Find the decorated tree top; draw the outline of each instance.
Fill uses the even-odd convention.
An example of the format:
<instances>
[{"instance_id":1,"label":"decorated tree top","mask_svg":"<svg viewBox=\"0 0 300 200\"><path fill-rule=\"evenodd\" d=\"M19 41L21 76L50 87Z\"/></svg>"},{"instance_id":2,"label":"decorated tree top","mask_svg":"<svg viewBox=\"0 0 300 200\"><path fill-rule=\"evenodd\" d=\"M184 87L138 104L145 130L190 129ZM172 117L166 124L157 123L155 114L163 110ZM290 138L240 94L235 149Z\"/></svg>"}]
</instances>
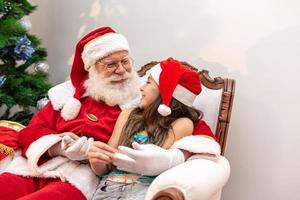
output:
<instances>
[{"instance_id":1,"label":"decorated tree top","mask_svg":"<svg viewBox=\"0 0 300 200\"><path fill-rule=\"evenodd\" d=\"M36 7L31 5L27 0L0 0L0 104L2 112L0 112L1 119L13 120L26 125L29 121L35 112L38 100L43 99L38 104L40 107L46 102L44 98L50 86L47 75L48 67L46 60L47 53L45 49L40 46L41 42L37 37L29 33L31 25L27 17Z\"/></svg>"}]
</instances>

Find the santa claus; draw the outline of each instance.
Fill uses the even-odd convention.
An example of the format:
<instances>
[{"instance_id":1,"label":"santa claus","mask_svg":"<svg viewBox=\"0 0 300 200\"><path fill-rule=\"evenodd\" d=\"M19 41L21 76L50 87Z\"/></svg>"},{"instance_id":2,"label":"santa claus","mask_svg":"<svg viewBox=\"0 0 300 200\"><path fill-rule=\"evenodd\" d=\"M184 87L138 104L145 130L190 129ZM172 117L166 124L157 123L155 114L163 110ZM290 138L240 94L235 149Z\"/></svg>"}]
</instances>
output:
<instances>
[{"instance_id":1,"label":"santa claus","mask_svg":"<svg viewBox=\"0 0 300 200\"><path fill-rule=\"evenodd\" d=\"M22 156L15 158L5 171L0 176L0 199L91 199L99 181L87 162L87 153L90 146L95 141L99 150L99 159L105 159L105 155L101 154L101 149L114 152L112 148L106 144L112 133L116 121L122 109L136 106L139 101L139 88L142 82L132 67L132 62L129 45L125 37L108 27L96 29L85 36L78 42L71 71L71 82L67 82L50 90L49 95L51 101L33 117L29 125L20 132L18 140L22 150ZM162 150L158 147L150 148L138 149L125 153L129 156L137 160L129 163L125 157L117 157L117 167L129 167L131 172L140 171L150 175L158 174L170 168L183 162L190 154L189 152L203 153L213 155L217 158L220 152L219 146L214 140L214 135L204 121L200 120L195 126L194 135L201 135L206 137L196 136L191 136L178 141L174 146L182 151L175 151ZM157 163L153 167L145 166L147 162ZM197 141L203 144L200 148L194 145Z\"/></svg>"}]
</instances>

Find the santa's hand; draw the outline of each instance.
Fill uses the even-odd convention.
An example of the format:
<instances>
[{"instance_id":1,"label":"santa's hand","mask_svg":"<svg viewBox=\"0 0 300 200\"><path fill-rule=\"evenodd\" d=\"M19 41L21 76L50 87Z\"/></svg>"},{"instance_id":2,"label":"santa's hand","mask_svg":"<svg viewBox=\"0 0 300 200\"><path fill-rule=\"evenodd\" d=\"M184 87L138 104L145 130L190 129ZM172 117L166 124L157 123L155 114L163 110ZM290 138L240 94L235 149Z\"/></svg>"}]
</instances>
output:
<instances>
[{"instance_id":1,"label":"santa's hand","mask_svg":"<svg viewBox=\"0 0 300 200\"><path fill-rule=\"evenodd\" d=\"M61 148L64 152L64 155L70 159L75 161L75 160L79 161L80 160L84 160L88 159L88 151L92 142L95 140L92 138L86 139L88 138L84 136L75 141L68 135L65 136L63 136L61 144Z\"/></svg>"},{"instance_id":2,"label":"santa's hand","mask_svg":"<svg viewBox=\"0 0 300 200\"><path fill-rule=\"evenodd\" d=\"M68 147L72 146L72 145L77 141L73 139L68 135L64 136L62 136L61 145L61 149L65 151Z\"/></svg>"},{"instance_id":3,"label":"santa's hand","mask_svg":"<svg viewBox=\"0 0 300 200\"><path fill-rule=\"evenodd\" d=\"M156 145L150 144L139 144L134 141L133 146L134 149L123 146L119 146L119 152L125 155L132 159L124 159L121 157L117 157L113 163L118 169L133 173L138 173L138 174L154 176L159 174L168 169L184 162L184 154L178 149L164 149Z\"/></svg>"},{"instance_id":4,"label":"santa's hand","mask_svg":"<svg viewBox=\"0 0 300 200\"><path fill-rule=\"evenodd\" d=\"M77 141L80 137L74 133L72 132L62 132L64 133L60 133L59 136L62 137L67 136L71 137L72 140Z\"/></svg>"}]
</instances>

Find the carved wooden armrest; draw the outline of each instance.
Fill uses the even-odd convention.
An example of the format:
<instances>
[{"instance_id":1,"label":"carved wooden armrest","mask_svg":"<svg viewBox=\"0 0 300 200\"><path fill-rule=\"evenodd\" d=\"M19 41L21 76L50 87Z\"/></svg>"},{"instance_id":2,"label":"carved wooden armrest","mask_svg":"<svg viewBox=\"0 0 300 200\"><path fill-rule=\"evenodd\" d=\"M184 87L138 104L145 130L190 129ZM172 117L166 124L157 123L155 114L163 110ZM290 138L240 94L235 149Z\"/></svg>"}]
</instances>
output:
<instances>
[{"instance_id":1,"label":"carved wooden armrest","mask_svg":"<svg viewBox=\"0 0 300 200\"><path fill-rule=\"evenodd\" d=\"M159 192L154 196L152 200L184 200L184 196L182 192L178 189L173 187L169 188L163 190Z\"/></svg>"}]
</instances>

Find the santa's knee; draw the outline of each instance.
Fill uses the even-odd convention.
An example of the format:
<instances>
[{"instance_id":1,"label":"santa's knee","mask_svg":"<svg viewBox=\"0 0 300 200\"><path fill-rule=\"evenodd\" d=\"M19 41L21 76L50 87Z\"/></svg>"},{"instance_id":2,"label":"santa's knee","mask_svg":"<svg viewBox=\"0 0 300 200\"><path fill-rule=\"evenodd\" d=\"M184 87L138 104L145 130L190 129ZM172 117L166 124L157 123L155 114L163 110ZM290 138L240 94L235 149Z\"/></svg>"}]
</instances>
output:
<instances>
[{"instance_id":1,"label":"santa's knee","mask_svg":"<svg viewBox=\"0 0 300 200\"><path fill-rule=\"evenodd\" d=\"M191 160L177 166L163 173L156 178L151 185L147 193L147 199L149 199L158 192L165 189L172 187L179 189L185 197L185 199L194 200L209 200L219 195L220 191L227 181L229 177L230 171L230 167L229 163L226 158L220 156L218 160L198 159Z\"/></svg>"}]
</instances>

